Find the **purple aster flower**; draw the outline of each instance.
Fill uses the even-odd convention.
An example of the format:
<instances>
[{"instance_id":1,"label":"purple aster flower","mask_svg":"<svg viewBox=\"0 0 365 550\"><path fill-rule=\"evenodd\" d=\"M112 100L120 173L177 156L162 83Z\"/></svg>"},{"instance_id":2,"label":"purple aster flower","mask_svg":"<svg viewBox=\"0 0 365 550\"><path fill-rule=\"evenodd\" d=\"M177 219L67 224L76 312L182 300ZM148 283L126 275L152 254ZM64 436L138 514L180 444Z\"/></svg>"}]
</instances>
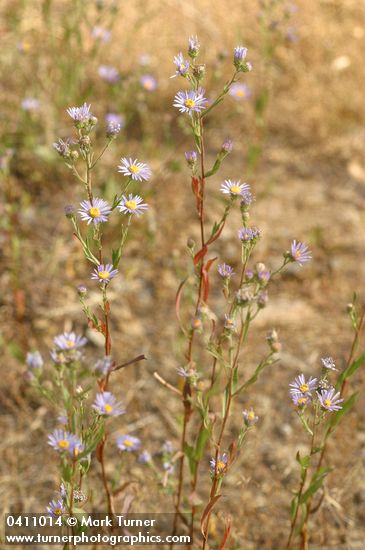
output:
<instances>
[{"instance_id":1,"label":"purple aster flower","mask_svg":"<svg viewBox=\"0 0 365 550\"><path fill-rule=\"evenodd\" d=\"M151 462L152 458L150 453L149 452L145 450L138 456L138 461L139 463L144 464Z\"/></svg>"},{"instance_id":2,"label":"purple aster flower","mask_svg":"<svg viewBox=\"0 0 365 550\"><path fill-rule=\"evenodd\" d=\"M84 446L80 441L75 435L61 429L56 429L53 433L48 436L48 441L49 445L59 452L67 452L71 455L77 455L84 450Z\"/></svg>"},{"instance_id":3,"label":"purple aster flower","mask_svg":"<svg viewBox=\"0 0 365 550\"><path fill-rule=\"evenodd\" d=\"M251 192L249 191L245 191L241 196L241 200L240 205L242 209L244 209L251 205L252 201L253 203L254 198Z\"/></svg>"},{"instance_id":4,"label":"purple aster flower","mask_svg":"<svg viewBox=\"0 0 365 550\"><path fill-rule=\"evenodd\" d=\"M73 350L77 349L86 345L88 341L84 336L77 335L73 332L64 332L63 334L59 335L54 338L54 343L57 349L66 351Z\"/></svg>"},{"instance_id":5,"label":"purple aster flower","mask_svg":"<svg viewBox=\"0 0 365 550\"><path fill-rule=\"evenodd\" d=\"M22 109L29 112L36 111L38 110L40 106L40 101L37 99L32 97L28 97L23 99L21 103Z\"/></svg>"},{"instance_id":6,"label":"purple aster flower","mask_svg":"<svg viewBox=\"0 0 365 550\"><path fill-rule=\"evenodd\" d=\"M111 392L103 392L98 394L97 394L94 402L92 406L98 413L99 415L106 416L119 416L127 412L122 407L121 403L117 403L115 396L113 396Z\"/></svg>"},{"instance_id":7,"label":"purple aster flower","mask_svg":"<svg viewBox=\"0 0 365 550\"><path fill-rule=\"evenodd\" d=\"M296 29L294 26L290 26L287 28L286 37L289 42L293 42L293 43L298 41L298 37Z\"/></svg>"},{"instance_id":8,"label":"purple aster flower","mask_svg":"<svg viewBox=\"0 0 365 550\"><path fill-rule=\"evenodd\" d=\"M133 196L132 194L129 194L128 198L123 195L121 201L117 207L121 213L135 215L139 216L144 213L144 211L148 209L148 205L145 203L143 203L143 199L138 195Z\"/></svg>"},{"instance_id":9,"label":"purple aster flower","mask_svg":"<svg viewBox=\"0 0 365 550\"><path fill-rule=\"evenodd\" d=\"M303 407L310 403L311 401L311 396L307 394L297 393L295 393L291 395L291 398L295 406L299 407Z\"/></svg>"},{"instance_id":10,"label":"purple aster flower","mask_svg":"<svg viewBox=\"0 0 365 550\"><path fill-rule=\"evenodd\" d=\"M104 376L106 376L110 370L113 364L113 360L111 356L105 356L105 357L97 361L93 367L95 372Z\"/></svg>"},{"instance_id":11,"label":"purple aster flower","mask_svg":"<svg viewBox=\"0 0 365 550\"><path fill-rule=\"evenodd\" d=\"M225 317L224 328L230 331L235 331L236 329L236 324L235 319L231 316L227 314L225 314Z\"/></svg>"},{"instance_id":12,"label":"purple aster flower","mask_svg":"<svg viewBox=\"0 0 365 550\"><path fill-rule=\"evenodd\" d=\"M232 267L229 265L225 263L218 265L218 272L221 277L225 279L229 279L235 274Z\"/></svg>"},{"instance_id":13,"label":"purple aster flower","mask_svg":"<svg viewBox=\"0 0 365 550\"><path fill-rule=\"evenodd\" d=\"M197 155L196 151L189 151L185 152L185 158L189 166L194 166L197 161Z\"/></svg>"},{"instance_id":14,"label":"purple aster flower","mask_svg":"<svg viewBox=\"0 0 365 550\"><path fill-rule=\"evenodd\" d=\"M67 112L72 119L76 122L83 123L88 122L92 119L94 118L92 113L90 112L91 104L87 105L86 102L80 107L71 107L67 109Z\"/></svg>"},{"instance_id":15,"label":"purple aster flower","mask_svg":"<svg viewBox=\"0 0 365 550\"><path fill-rule=\"evenodd\" d=\"M271 276L270 271L266 270L261 270L257 272L257 277L259 281L265 283L269 281Z\"/></svg>"},{"instance_id":16,"label":"purple aster flower","mask_svg":"<svg viewBox=\"0 0 365 550\"><path fill-rule=\"evenodd\" d=\"M93 39L99 40L105 43L109 42L111 38L111 31L100 26L94 26L91 32L91 35Z\"/></svg>"},{"instance_id":17,"label":"purple aster flower","mask_svg":"<svg viewBox=\"0 0 365 550\"><path fill-rule=\"evenodd\" d=\"M52 500L48 505L46 509L46 510L51 517L58 517L63 515L66 511L63 500L61 499L57 499L59 500Z\"/></svg>"},{"instance_id":18,"label":"purple aster flower","mask_svg":"<svg viewBox=\"0 0 365 550\"><path fill-rule=\"evenodd\" d=\"M184 378L188 379L190 376L190 369L188 369L184 367L179 367L175 370L177 370L178 375Z\"/></svg>"},{"instance_id":19,"label":"purple aster flower","mask_svg":"<svg viewBox=\"0 0 365 550\"><path fill-rule=\"evenodd\" d=\"M245 183L241 183L240 180L236 181L231 181L233 180L228 179L221 185L220 189L223 194L227 194L233 197L237 196L241 196L241 197L250 190L250 188L249 184Z\"/></svg>"},{"instance_id":20,"label":"purple aster flower","mask_svg":"<svg viewBox=\"0 0 365 550\"><path fill-rule=\"evenodd\" d=\"M194 58L198 55L200 47L200 43L198 37L196 36L190 36L188 42L188 52L191 57Z\"/></svg>"},{"instance_id":21,"label":"purple aster flower","mask_svg":"<svg viewBox=\"0 0 365 550\"><path fill-rule=\"evenodd\" d=\"M163 462L163 468L167 474L172 474L174 471L174 464L170 463L172 462L166 461L168 462Z\"/></svg>"},{"instance_id":22,"label":"purple aster flower","mask_svg":"<svg viewBox=\"0 0 365 550\"><path fill-rule=\"evenodd\" d=\"M338 370L335 366L335 363L332 357L327 357L325 358L321 358L321 361L324 368L335 371Z\"/></svg>"},{"instance_id":23,"label":"purple aster flower","mask_svg":"<svg viewBox=\"0 0 365 550\"><path fill-rule=\"evenodd\" d=\"M119 72L115 67L107 65L100 65L98 69L98 73L101 78L107 82L113 84L118 82L120 78L120 76Z\"/></svg>"},{"instance_id":24,"label":"purple aster flower","mask_svg":"<svg viewBox=\"0 0 365 550\"><path fill-rule=\"evenodd\" d=\"M255 240L259 238L260 236L260 230L254 227L242 227L238 232L238 236L242 243L243 242L250 242Z\"/></svg>"},{"instance_id":25,"label":"purple aster flower","mask_svg":"<svg viewBox=\"0 0 365 550\"><path fill-rule=\"evenodd\" d=\"M258 422L259 418L255 413L252 407L248 410L243 410L242 413L244 420L244 422L247 427L251 427L252 426Z\"/></svg>"},{"instance_id":26,"label":"purple aster flower","mask_svg":"<svg viewBox=\"0 0 365 550\"><path fill-rule=\"evenodd\" d=\"M104 284L106 284L118 274L118 269L113 269L113 265L111 264L100 264L92 273L91 279L96 280Z\"/></svg>"},{"instance_id":27,"label":"purple aster flower","mask_svg":"<svg viewBox=\"0 0 365 550\"><path fill-rule=\"evenodd\" d=\"M61 483L59 490L59 493L62 499L65 499L67 497L67 493L66 488L64 484L65 483Z\"/></svg>"},{"instance_id":28,"label":"purple aster flower","mask_svg":"<svg viewBox=\"0 0 365 550\"><path fill-rule=\"evenodd\" d=\"M237 100L237 101L249 99L251 95L251 91L249 87L245 84L241 83L234 83L230 88L228 93L230 93L228 94Z\"/></svg>"},{"instance_id":29,"label":"purple aster flower","mask_svg":"<svg viewBox=\"0 0 365 550\"><path fill-rule=\"evenodd\" d=\"M43 366L44 362L42 357L39 351L34 351L36 352L28 352L26 358L26 362L27 366L31 369L41 369Z\"/></svg>"},{"instance_id":30,"label":"purple aster flower","mask_svg":"<svg viewBox=\"0 0 365 550\"><path fill-rule=\"evenodd\" d=\"M194 111L198 113L205 108L207 100L204 96L206 90L200 88L196 91L192 90L188 91L180 91L175 95L173 106L179 109L180 113L187 113L191 115Z\"/></svg>"},{"instance_id":31,"label":"purple aster flower","mask_svg":"<svg viewBox=\"0 0 365 550\"><path fill-rule=\"evenodd\" d=\"M112 210L108 202L100 198L93 198L92 203L88 200L85 200L80 203L81 208L78 211L80 215L82 220L87 222L87 224L93 223L96 225L99 223L108 221L108 217L112 211Z\"/></svg>"},{"instance_id":32,"label":"purple aster flower","mask_svg":"<svg viewBox=\"0 0 365 550\"><path fill-rule=\"evenodd\" d=\"M308 381L305 380L305 375L301 374L295 378L294 382L289 384L290 388L290 394L297 394L312 395L312 391L314 391L318 384L317 378L309 377Z\"/></svg>"},{"instance_id":33,"label":"purple aster flower","mask_svg":"<svg viewBox=\"0 0 365 550\"><path fill-rule=\"evenodd\" d=\"M307 245L304 243L298 242L294 239L291 244L290 256L291 260L296 262L300 265L309 261L313 258L312 257Z\"/></svg>"},{"instance_id":34,"label":"purple aster flower","mask_svg":"<svg viewBox=\"0 0 365 550\"><path fill-rule=\"evenodd\" d=\"M227 154L232 152L233 148L233 142L232 140L227 138L223 143L221 148L222 152Z\"/></svg>"},{"instance_id":35,"label":"purple aster flower","mask_svg":"<svg viewBox=\"0 0 365 550\"><path fill-rule=\"evenodd\" d=\"M161 453L166 454L171 454L174 452L174 448L172 442L169 440L167 440L162 444L161 449Z\"/></svg>"},{"instance_id":36,"label":"purple aster flower","mask_svg":"<svg viewBox=\"0 0 365 550\"><path fill-rule=\"evenodd\" d=\"M144 74L146 75L142 75L140 79L140 83L142 87L143 88L148 91L151 92L155 91L157 88L157 81L153 76L149 74Z\"/></svg>"},{"instance_id":37,"label":"purple aster flower","mask_svg":"<svg viewBox=\"0 0 365 550\"><path fill-rule=\"evenodd\" d=\"M125 158L121 158L121 163L118 167L119 172L123 173L123 175L139 181L145 180L147 181L151 176L151 169L147 164L139 162L137 159L133 160L130 157L129 159Z\"/></svg>"},{"instance_id":38,"label":"purple aster flower","mask_svg":"<svg viewBox=\"0 0 365 550\"><path fill-rule=\"evenodd\" d=\"M150 65L151 61L151 59L150 55L146 54L141 54L139 58L139 63L141 66L145 66Z\"/></svg>"},{"instance_id":39,"label":"purple aster flower","mask_svg":"<svg viewBox=\"0 0 365 550\"><path fill-rule=\"evenodd\" d=\"M188 60L184 59L183 55L181 52L176 56L174 58L174 63L176 67L176 73L170 78L173 78L177 76L186 76L187 73L189 69L190 64Z\"/></svg>"},{"instance_id":40,"label":"purple aster flower","mask_svg":"<svg viewBox=\"0 0 365 550\"><path fill-rule=\"evenodd\" d=\"M335 393L335 388L331 388L320 392L317 392L318 398L322 407L323 408L331 412L339 410L343 407L339 404L345 400L340 398L340 392Z\"/></svg>"},{"instance_id":41,"label":"purple aster flower","mask_svg":"<svg viewBox=\"0 0 365 550\"><path fill-rule=\"evenodd\" d=\"M133 436L127 435L122 435L117 438L116 443L117 446L120 450L130 452L140 449L141 445L141 442L139 438Z\"/></svg>"},{"instance_id":42,"label":"purple aster flower","mask_svg":"<svg viewBox=\"0 0 365 550\"><path fill-rule=\"evenodd\" d=\"M234 66L235 66L237 70L241 70L244 66L245 65L244 61L247 55L247 48L240 46L239 46L234 49Z\"/></svg>"},{"instance_id":43,"label":"purple aster flower","mask_svg":"<svg viewBox=\"0 0 365 550\"><path fill-rule=\"evenodd\" d=\"M57 418L58 421L63 425L67 425L68 423L68 418L65 412L62 412Z\"/></svg>"},{"instance_id":44,"label":"purple aster flower","mask_svg":"<svg viewBox=\"0 0 365 550\"><path fill-rule=\"evenodd\" d=\"M218 454L218 459L216 464L216 458L212 458L210 461L210 466L211 472L213 475L217 474L218 476L223 474L226 472L228 461L228 455L224 452L223 455Z\"/></svg>"},{"instance_id":45,"label":"purple aster flower","mask_svg":"<svg viewBox=\"0 0 365 550\"><path fill-rule=\"evenodd\" d=\"M107 113L105 116L105 121L107 125L113 124L115 125L119 125L122 129L125 125L125 119L122 115L115 113Z\"/></svg>"},{"instance_id":46,"label":"purple aster flower","mask_svg":"<svg viewBox=\"0 0 365 550\"><path fill-rule=\"evenodd\" d=\"M112 122L107 125L106 136L109 138L113 138L117 136L120 133L121 129L121 125Z\"/></svg>"}]
</instances>

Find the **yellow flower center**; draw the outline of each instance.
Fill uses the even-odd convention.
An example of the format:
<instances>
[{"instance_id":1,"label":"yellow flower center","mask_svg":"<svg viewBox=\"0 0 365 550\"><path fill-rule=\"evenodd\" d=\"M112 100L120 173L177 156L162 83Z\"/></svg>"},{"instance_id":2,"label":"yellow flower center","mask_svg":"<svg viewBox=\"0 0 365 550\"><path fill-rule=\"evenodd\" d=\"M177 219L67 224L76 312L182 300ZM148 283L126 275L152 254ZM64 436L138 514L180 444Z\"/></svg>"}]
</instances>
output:
<instances>
[{"instance_id":1,"label":"yellow flower center","mask_svg":"<svg viewBox=\"0 0 365 550\"><path fill-rule=\"evenodd\" d=\"M100 209L96 207L91 207L89 210L89 215L93 218L99 217L100 215Z\"/></svg>"},{"instance_id":2,"label":"yellow flower center","mask_svg":"<svg viewBox=\"0 0 365 550\"><path fill-rule=\"evenodd\" d=\"M236 92L236 96L240 97L244 97L246 94L245 90L242 89L238 89Z\"/></svg>"},{"instance_id":3,"label":"yellow flower center","mask_svg":"<svg viewBox=\"0 0 365 550\"><path fill-rule=\"evenodd\" d=\"M68 440L62 439L58 441L58 446L63 449L65 449L69 448L70 442Z\"/></svg>"},{"instance_id":4,"label":"yellow flower center","mask_svg":"<svg viewBox=\"0 0 365 550\"><path fill-rule=\"evenodd\" d=\"M324 402L325 405L329 407L330 405L331 407L332 401L329 399L325 399Z\"/></svg>"},{"instance_id":5,"label":"yellow flower center","mask_svg":"<svg viewBox=\"0 0 365 550\"><path fill-rule=\"evenodd\" d=\"M111 413L113 409L112 405L109 404L105 404L104 407L105 412L107 413Z\"/></svg>"},{"instance_id":6,"label":"yellow flower center","mask_svg":"<svg viewBox=\"0 0 365 550\"><path fill-rule=\"evenodd\" d=\"M299 398L297 402L299 406L300 405L305 405L307 400L307 398L306 397L302 397L300 398Z\"/></svg>"},{"instance_id":7,"label":"yellow flower center","mask_svg":"<svg viewBox=\"0 0 365 550\"><path fill-rule=\"evenodd\" d=\"M186 99L184 103L186 107L190 109L194 107L195 105L195 101L192 99Z\"/></svg>"},{"instance_id":8,"label":"yellow flower center","mask_svg":"<svg viewBox=\"0 0 365 550\"><path fill-rule=\"evenodd\" d=\"M126 207L131 210L135 210L137 208L137 204L136 201L132 200L128 200L130 201L126 201L125 204Z\"/></svg>"},{"instance_id":9,"label":"yellow flower center","mask_svg":"<svg viewBox=\"0 0 365 550\"><path fill-rule=\"evenodd\" d=\"M133 445L133 441L129 440L130 439L125 439L123 443L124 445L124 446L128 447L132 447Z\"/></svg>"},{"instance_id":10,"label":"yellow flower center","mask_svg":"<svg viewBox=\"0 0 365 550\"><path fill-rule=\"evenodd\" d=\"M255 416L255 413L252 411L251 410L248 414L248 419L250 420L254 420Z\"/></svg>"},{"instance_id":11,"label":"yellow flower center","mask_svg":"<svg viewBox=\"0 0 365 550\"><path fill-rule=\"evenodd\" d=\"M58 508L55 508L54 511L55 514L58 515L62 515L63 511L62 513L62 509Z\"/></svg>"},{"instance_id":12,"label":"yellow flower center","mask_svg":"<svg viewBox=\"0 0 365 550\"><path fill-rule=\"evenodd\" d=\"M138 173L140 171L140 167L137 166L133 164L129 166L129 170L134 174Z\"/></svg>"},{"instance_id":13,"label":"yellow flower center","mask_svg":"<svg viewBox=\"0 0 365 550\"><path fill-rule=\"evenodd\" d=\"M68 348L74 347L75 343L73 340L67 340L66 343Z\"/></svg>"},{"instance_id":14,"label":"yellow flower center","mask_svg":"<svg viewBox=\"0 0 365 550\"><path fill-rule=\"evenodd\" d=\"M302 384L299 388L302 393L305 393L309 391L309 387L308 384L304 383L305 384Z\"/></svg>"},{"instance_id":15,"label":"yellow flower center","mask_svg":"<svg viewBox=\"0 0 365 550\"><path fill-rule=\"evenodd\" d=\"M233 194L240 194L241 190L240 186L236 185L234 185L230 188L230 192Z\"/></svg>"},{"instance_id":16,"label":"yellow flower center","mask_svg":"<svg viewBox=\"0 0 365 550\"><path fill-rule=\"evenodd\" d=\"M148 90L154 89L153 88L153 82L150 80L145 80L144 83L144 88Z\"/></svg>"},{"instance_id":17,"label":"yellow flower center","mask_svg":"<svg viewBox=\"0 0 365 550\"><path fill-rule=\"evenodd\" d=\"M111 276L110 275L109 271L100 271L98 274L99 278L103 280L107 279Z\"/></svg>"},{"instance_id":18,"label":"yellow flower center","mask_svg":"<svg viewBox=\"0 0 365 550\"><path fill-rule=\"evenodd\" d=\"M217 472L220 472L224 470L226 466L226 464L222 461L218 461L217 466Z\"/></svg>"}]
</instances>

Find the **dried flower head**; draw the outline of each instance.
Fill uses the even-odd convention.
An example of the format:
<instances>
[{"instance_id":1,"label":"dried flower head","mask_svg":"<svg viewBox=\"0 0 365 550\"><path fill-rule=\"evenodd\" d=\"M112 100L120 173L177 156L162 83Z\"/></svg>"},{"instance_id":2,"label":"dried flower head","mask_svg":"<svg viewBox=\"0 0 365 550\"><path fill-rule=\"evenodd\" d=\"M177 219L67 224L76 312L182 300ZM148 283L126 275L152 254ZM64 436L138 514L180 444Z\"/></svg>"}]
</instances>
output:
<instances>
[{"instance_id":1,"label":"dried flower head","mask_svg":"<svg viewBox=\"0 0 365 550\"><path fill-rule=\"evenodd\" d=\"M326 358L321 358L321 360L323 367L329 370L335 371L338 370L335 366L335 363L332 357L324 357Z\"/></svg>"}]
</instances>

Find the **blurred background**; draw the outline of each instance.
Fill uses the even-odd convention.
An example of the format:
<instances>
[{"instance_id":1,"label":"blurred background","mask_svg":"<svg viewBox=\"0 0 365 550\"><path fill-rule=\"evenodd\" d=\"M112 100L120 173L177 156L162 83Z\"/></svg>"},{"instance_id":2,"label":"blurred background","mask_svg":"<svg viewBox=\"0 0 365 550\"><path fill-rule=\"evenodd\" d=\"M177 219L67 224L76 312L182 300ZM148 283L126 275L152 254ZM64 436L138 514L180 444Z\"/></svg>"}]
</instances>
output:
<instances>
[{"instance_id":1,"label":"blurred background","mask_svg":"<svg viewBox=\"0 0 365 550\"><path fill-rule=\"evenodd\" d=\"M314 255L311 265L290 271L272 286L269 304L257 321L245 362L250 370L266 351L266 331L276 327L284 347L280 363L256 385L249 398L242 396L242 407L254 406L261 420L227 482L225 507L233 513L234 525L230 548L278 548L288 528L289 502L298 478L295 452L307 443L289 402L287 385L300 371L314 376L322 356L332 355L340 367L345 364L352 338L345 308L356 290L360 304L364 299L364 234L365 162L364 155L365 3L353 0L245 1L175 0L113 1L49 0L2 0L0 4L2 46L0 50L1 83L0 94L0 237L1 285L0 308L2 363L0 417L1 426L0 499L7 512L42 511L57 481L57 471L45 438L54 425L54 417L24 381L24 358L28 350L38 349L47 357L55 335L69 329L85 332L90 340L90 358L102 356L101 342L86 327L76 293L77 284L88 283L91 301L97 302L97 291L88 281L89 271L63 212L64 205L81 201L83 192L52 147L53 142L71 135L71 123L65 109L88 102L99 121L95 136L97 147L103 147L107 119L119 120L123 130L96 169L96 185L101 196L111 200L121 182L116 167L121 156L136 158L151 165L154 176L140 192L150 205L148 213L136 223L127 246L122 278L112 286L114 348L122 361L144 352L149 360L120 377L119 389L128 404L128 431L141 438L152 453L167 439L178 447L181 404L152 378L156 370L173 385L177 383L176 368L183 363L183 348L174 314L175 291L189 268L185 241L199 234L184 153L193 147L187 122L172 106L175 93L187 85L181 78L172 79L174 54L186 52L188 36L198 34L201 44L201 61L207 64L206 96L214 99L231 75L234 46L247 45L254 71L243 76L244 89L228 97L207 121L208 162L212 162L226 137L233 139L234 149L219 175L209 179L208 222L214 223L223 208L219 188L222 178L238 178L251 184L256 199L250 216L264 234L254 257L273 269L293 238L308 242ZM364 397L360 398L328 452L329 461L339 469L329 479L320 513L316 516L313 548L359 548L364 536L365 458ZM172 497L161 492L154 480L133 463L131 468L136 497L136 511L149 510L151 491L158 510L170 510ZM234 266L239 261L238 217L233 216L212 254ZM223 312L218 285L212 296L217 315ZM359 372L357 380L359 388L365 377ZM205 482L209 481L207 456Z\"/></svg>"}]
</instances>

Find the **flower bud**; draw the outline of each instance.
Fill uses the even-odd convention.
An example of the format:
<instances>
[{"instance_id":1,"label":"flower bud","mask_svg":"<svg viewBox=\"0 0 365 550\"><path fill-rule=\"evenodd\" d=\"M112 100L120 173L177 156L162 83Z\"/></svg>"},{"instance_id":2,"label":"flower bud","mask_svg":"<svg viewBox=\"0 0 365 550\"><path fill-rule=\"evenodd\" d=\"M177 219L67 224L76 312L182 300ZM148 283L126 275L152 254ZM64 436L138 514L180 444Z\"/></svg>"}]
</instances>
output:
<instances>
[{"instance_id":1,"label":"flower bud","mask_svg":"<svg viewBox=\"0 0 365 550\"><path fill-rule=\"evenodd\" d=\"M83 298L84 297L87 295L87 290L86 286L83 285L79 285L77 288L78 295Z\"/></svg>"},{"instance_id":2,"label":"flower bud","mask_svg":"<svg viewBox=\"0 0 365 550\"><path fill-rule=\"evenodd\" d=\"M73 218L75 214L75 209L73 205L71 204L69 204L64 207L64 212L67 218Z\"/></svg>"}]
</instances>

